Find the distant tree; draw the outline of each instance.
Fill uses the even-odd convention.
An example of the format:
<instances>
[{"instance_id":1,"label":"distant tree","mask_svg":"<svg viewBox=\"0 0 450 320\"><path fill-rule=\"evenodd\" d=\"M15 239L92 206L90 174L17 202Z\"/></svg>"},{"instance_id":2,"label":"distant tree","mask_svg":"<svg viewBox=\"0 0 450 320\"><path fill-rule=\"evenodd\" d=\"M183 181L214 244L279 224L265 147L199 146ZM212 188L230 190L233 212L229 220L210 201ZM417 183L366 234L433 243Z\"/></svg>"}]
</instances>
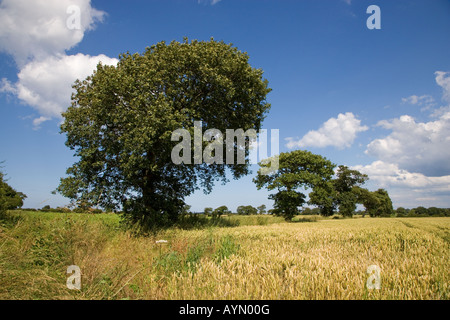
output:
<instances>
[{"instance_id":1,"label":"distant tree","mask_svg":"<svg viewBox=\"0 0 450 320\"><path fill-rule=\"evenodd\" d=\"M305 208L301 211L302 216L303 215L309 215L313 214L310 212L312 212L311 208L307 207Z\"/></svg>"},{"instance_id":2,"label":"distant tree","mask_svg":"<svg viewBox=\"0 0 450 320\"><path fill-rule=\"evenodd\" d=\"M237 209L236 213L239 215L253 215L258 213L258 210L252 206L250 205L244 206L240 205L242 206L238 206Z\"/></svg>"},{"instance_id":3,"label":"distant tree","mask_svg":"<svg viewBox=\"0 0 450 320\"><path fill-rule=\"evenodd\" d=\"M360 200L366 209L367 212L371 217L390 216L394 213L392 202L387 191L383 189L379 189L373 192L360 188L360 196L361 200Z\"/></svg>"},{"instance_id":4,"label":"distant tree","mask_svg":"<svg viewBox=\"0 0 450 320\"><path fill-rule=\"evenodd\" d=\"M28 197L23 193L17 191L13 188L5 181L4 174L0 171L0 211L12 210L21 208L23 205L23 201Z\"/></svg>"},{"instance_id":5,"label":"distant tree","mask_svg":"<svg viewBox=\"0 0 450 320\"><path fill-rule=\"evenodd\" d=\"M212 213L213 218L221 218L219 217L226 214L230 214L231 212L228 208L228 207L224 205L225 206L221 206L215 209L214 210Z\"/></svg>"},{"instance_id":6,"label":"distant tree","mask_svg":"<svg viewBox=\"0 0 450 320\"><path fill-rule=\"evenodd\" d=\"M299 209L305 202L306 195L296 190L303 189L314 188L325 184L331 179L335 165L325 158L307 151L297 150L286 153L282 153L278 156L279 166L277 171L266 174L265 169L271 161L265 161L259 164L261 167L254 181L258 189L265 187L270 191L277 190L277 193L269 196L269 199L274 200L274 213L283 217L289 222L295 215L299 213Z\"/></svg>"},{"instance_id":7,"label":"distant tree","mask_svg":"<svg viewBox=\"0 0 450 320\"><path fill-rule=\"evenodd\" d=\"M265 214L266 212L266 205L263 204L259 206L257 208L258 211L258 214Z\"/></svg>"},{"instance_id":8,"label":"distant tree","mask_svg":"<svg viewBox=\"0 0 450 320\"><path fill-rule=\"evenodd\" d=\"M428 215L431 216L437 216L441 215L444 216L443 211L443 210L436 207L429 207L427 210Z\"/></svg>"},{"instance_id":9,"label":"distant tree","mask_svg":"<svg viewBox=\"0 0 450 320\"><path fill-rule=\"evenodd\" d=\"M420 207L415 208L415 213L420 216L427 216L428 214L428 210L424 207L422 206L418 206Z\"/></svg>"},{"instance_id":10,"label":"distant tree","mask_svg":"<svg viewBox=\"0 0 450 320\"><path fill-rule=\"evenodd\" d=\"M193 206L185 204L183 207L182 211L182 215L186 215L190 213L191 213L191 207Z\"/></svg>"},{"instance_id":11,"label":"distant tree","mask_svg":"<svg viewBox=\"0 0 450 320\"><path fill-rule=\"evenodd\" d=\"M396 215L399 217L403 217L407 215L407 212L405 208L403 207L398 207L396 210Z\"/></svg>"},{"instance_id":12,"label":"distant tree","mask_svg":"<svg viewBox=\"0 0 450 320\"><path fill-rule=\"evenodd\" d=\"M204 208L204 214L208 216L211 216L213 211L213 208L209 207L205 207L207 208Z\"/></svg>"},{"instance_id":13,"label":"distant tree","mask_svg":"<svg viewBox=\"0 0 450 320\"><path fill-rule=\"evenodd\" d=\"M350 169L346 166L340 165L336 173L336 177L328 182L324 185L317 186L310 195L310 199L309 203L320 207L322 215L329 216L334 214L335 210L339 208L339 213L345 216L352 216L356 209L356 207L359 198L360 186L368 180L368 176L359 172L359 171Z\"/></svg>"},{"instance_id":14,"label":"distant tree","mask_svg":"<svg viewBox=\"0 0 450 320\"><path fill-rule=\"evenodd\" d=\"M5 193L4 187L4 183L3 178L4 180L4 175L0 170L0 217L4 215L6 213L7 207Z\"/></svg>"}]
</instances>

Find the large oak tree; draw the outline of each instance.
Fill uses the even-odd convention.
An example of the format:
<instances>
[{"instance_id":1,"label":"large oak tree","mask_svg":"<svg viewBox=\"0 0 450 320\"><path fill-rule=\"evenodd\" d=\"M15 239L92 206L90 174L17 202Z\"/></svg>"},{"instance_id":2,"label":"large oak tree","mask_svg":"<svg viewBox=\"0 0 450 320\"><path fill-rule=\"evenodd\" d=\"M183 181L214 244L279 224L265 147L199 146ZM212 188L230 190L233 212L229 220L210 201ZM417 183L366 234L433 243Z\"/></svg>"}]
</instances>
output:
<instances>
[{"instance_id":1,"label":"large oak tree","mask_svg":"<svg viewBox=\"0 0 450 320\"><path fill-rule=\"evenodd\" d=\"M248 161L243 164L174 164L171 160L171 151L175 144L171 139L174 130L183 128L189 130L193 137L193 121L202 121L203 130L215 128L223 132L227 129L260 130L264 118L270 107L265 98L270 91L262 70L250 67L248 54L231 45L216 41L189 41L185 39L182 43L174 41L169 44L162 42L147 48L142 54L122 54L118 66L106 66L99 64L96 71L86 79L75 83L71 107L63 114L64 120L60 130L67 135L66 145L74 151L78 161L67 170L68 177L62 179L58 189L63 195L77 201L83 201L109 209L123 209L131 222L139 222L149 225L174 222L183 208L184 198L200 188L207 192L211 191L215 181L227 182L226 172L228 167L234 179L249 173Z\"/></svg>"}]
</instances>

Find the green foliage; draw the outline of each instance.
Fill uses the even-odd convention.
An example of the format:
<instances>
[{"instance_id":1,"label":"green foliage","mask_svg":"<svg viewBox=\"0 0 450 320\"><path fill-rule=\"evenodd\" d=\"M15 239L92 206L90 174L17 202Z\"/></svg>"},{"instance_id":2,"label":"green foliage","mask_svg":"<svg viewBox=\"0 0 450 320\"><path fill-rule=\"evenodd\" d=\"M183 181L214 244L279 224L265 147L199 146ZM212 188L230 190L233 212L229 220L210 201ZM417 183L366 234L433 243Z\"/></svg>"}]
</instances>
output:
<instances>
[{"instance_id":1,"label":"green foliage","mask_svg":"<svg viewBox=\"0 0 450 320\"><path fill-rule=\"evenodd\" d=\"M395 210L395 213L397 217L429 217L427 216L443 217L450 216L450 208L439 208L435 207L425 208L421 206L416 208L411 209L407 209L403 207L400 207Z\"/></svg>"},{"instance_id":2,"label":"green foliage","mask_svg":"<svg viewBox=\"0 0 450 320\"><path fill-rule=\"evenodd\" d=\"M231 236L225 236L220 240L218 249L215 253L215 260L220 263L223 260L227 259L232 255L237 253L240 247L234 240Z\"/></svg>"},{"instance_id":3,"label":"green foliage","mask_svg":"<svg viewBox=\"0 0 450 320\"><path fill-rule=\"evenodd\" d=\"M267 80L262 79L263 71L249 66L249 56L231 45L215 41L190 41L186 40L181 43L174 41L169 44L162 42L147 48L143 54L121 54L118 66L104 66L99 64L96 71L86 79L75 81L72 105L65 113L61 131L67 135L66 144L80 160L67 170L68 177L62 179L57 190L66 197L111 209L122 208L130 224L165 225L174 223L183 209L185 197L201 187L207 193L211 191L216 180L227 182L226 169L230 170L235 180L249 173L249 164L218 164L174 165L171 160L171 152L176 143L171 141L172 131L183 128L189 130L193 139L193 121L202 121L203 130L214 128L223 132L227 129L259 130L270 106L266 101L266 96L270 91ZM249 153L246 149L246 160Z\"/></svg>"},{"instance_id":4,"label":"green foliage","mask_svg":"<svg viewBox=\"0 0 450 320\"><path fill-rule=\"evenodd\" d=\"M4 215L5 214L7 209L6 198L5 194L3 178L4 176L2 172L0 170L0 217Z\"/></svg>"},{"instance_id":5,"label":"green foliage","mask_svg":"<svg viewBox=\"0 0 450 320\"><path fill-rule=\"evenodd\" d=\"M12 210L21 208L23 206L23 202L27 197L24 193L18 192L8 184L5 180L5 175L0 171L0 215L8 210Z\"/></svg>"},{"instance_id":6,"label":"green foliage","mask_svg":"<svg viewBox=\"0 0 450 320\"><path fill-rule=\"evenodd\" d=\"M270 195L270 199L275 200L273 212L271 213L285 217L286 220L291 220L295 215L299 213L299 207L303 205L306 197L303 193L296 191L301 188L308 189L326 188L327 183L331 179L335 165L325 158L307 151L298 150L287 153L282 153L278 156L279 166L279 170L264 175L264 168L268 162L264 162L259 164L261 168L258 172L257 177L253 179L258 189L265 187L270 191L277 190L276 194Z\"/></svg>"},{"instance_id":7,"label":"green foliage","mask_svg":"<svg viewBox=\"0 0 450 320\"><path fill-rule=\"evenodd\" d=\"M273 214L284 217L286 221L290 221L296 215L300 213L299 209L305 202L305 198L306 196L302 193L296 191L290 190L282 190L277 193L269 195L269 199L274 200L274 205Z\"/></svg>"},{"instance_id":8,"label":"green foliage","mask_svg":"<svg viewBox=\"0 0 450 320\"><path fill-rule=\"evenodd\" d=\"M392 202L387 191L383 189L379 189L373 192L364 189L359 190L360 194L360 200L366 209L367 213L372 217L387 217L392 216L394 212Z\"/></svg>"},{"instance_id":9,"label":"green foliage","mask_svg":"<svg viewBox=\"0 0 450 320\"><path fill-rule=\"evenodd\" d=\"M250 205L246 205L248 206L238 206L237 209L236 213L239 215L254 215L258 213L258 209L257 209Z\"/></svg>"},{"instance_id":10,"label":"green foliage","mask_svg":"<svg viewBox=\"0 0 450 320\"><path fill-rule=\"evenodd\" d=\"M319 209L321 215L326 216L331 216L335 213L337 205L337 199L336 201L337 196L335 190L331 181L329 181L324 184L320 186L316 186L313 190L309 195L309 204L316 205Z\"/></svg>"},{"instance_id":11,"label":"green foliage","mask_svg":"<svg viewBox=\"0 0 450 320\"><path fill-rule=\"evenodd\" d=\"M204 214L207 216L211 216L213 211L213 208L209 207L206 207L204 210Z\"/></svg>"},{"instance_id":12,"label":"green foliage","mask_svg":"<svg viewBox=\"0 0 450 320\"><path fill-rule=\"evenodd\" d=\"M181 214L183 215L187 215L191 213L191 207L193 206L188 205L184 205L182 209L182 210Z\"/></svg>"},{"instance_id":13,"label":"green foliage","mask_svg":"<svg viewBox=\"0 0 450 320\"><path fill-rule=\"evenodd\" d=\"M221 206L213 210L212 215L213 218L220 218L220 216L228 214L231 214L231 212L228 208L227 206Z\"/></svg>"},{"instance_id":14,"label":"green foliage","mask_svg":"<svg viewBox=\"0 0 450 320\"><path fill-rule=\"evenodd\" d=\"M336 178L329 181L326 184L316 187L310 195L310 204L317 205L320 209L322 215L327 216L333 215L338 208L340 213L344 216L351 217L355 211L359 198L360 186L368 180L368 176L359 172L359 171L350 169L346 166L340 165L336 173Z\"/></svg>"},{"instance_id":15,"label":"green foliage","mask_svg":"<svg viewBox=\"0 0 450 320\"><path fill-rule=\"evenodd\" d=\"M258 213L259 214L265 214L266 212L266 205L262 204L264 205L261 205L257 207Z\"/></svg>"}]
</instances>

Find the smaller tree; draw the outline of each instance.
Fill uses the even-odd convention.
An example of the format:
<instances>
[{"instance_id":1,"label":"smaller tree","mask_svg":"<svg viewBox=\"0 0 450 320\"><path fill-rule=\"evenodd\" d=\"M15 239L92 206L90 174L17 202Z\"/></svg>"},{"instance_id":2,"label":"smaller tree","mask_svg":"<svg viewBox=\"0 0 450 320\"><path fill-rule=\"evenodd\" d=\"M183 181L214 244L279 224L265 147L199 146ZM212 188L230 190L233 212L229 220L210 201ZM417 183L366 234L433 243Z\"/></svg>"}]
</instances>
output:
<instances>
[{"instance_id":1,"label":"smaller tree","mask_svg":"<svg viewBox=\"0 0 450 320\"><path fill-rule=\"evenodd\" d=\"M230 214L232 212L227 208L228 207L224 205L217 208L212 212L212 217L215 218L221 218L219 217L226 214Z\"/></svg>"},{"instance_id":2,"label":"smaller tree","mask_svg":"<svg viewBox=\"0 0 450 320\"><path fill-rule=\"evenodd\" d=\"M309 199L308 203L312 205L316 205L318 207L319 211L322 216L331 216L335 213L337 205L335 191L330 180L324 184L320 186L316 186L313 190L309 195Z\"/></svg>"},{"instance_id":3,"label":"smaller tree","mask_svg":"<svg viewBox=\"0 0 450 320\"><path fill-rule=\"evenodd\" d=\"M183 207L181 215L182 214L184 216L190 214L191 212L191 207L193 206L185 204Z\"/></svg>"},{"instance_id":4,"label":"smaller tree","mask_svg":"<svg viewBox=\"0 0 450 320\"><path fill-rule=\"evenodd\" d=\"M299 209L305 202L306 195L296 190L312 188L311 189L322 187L331 179L335 165L325 158L307 151L301 150L296 150L288 153L281 153L278 157L279 167L277 171L264 174L268 172L267 168L272 161L264 161L259 164L261 168L258 172L257 177L253 179L258 189L265 187L270 191L277 190L277 193L269 196L269 199L274 200L274 214L282 216L289 222L295 215L299 213Z\"/></svg>"},{"instance_id":5,"label":"smaller tree","mask_svg":"<svg viewBox=\"0 0 450 320\"><path fill-rule=\"evenodd\" d=\"M407 214L407 212L405 208L403 207L398 207L396 210L396 215L399 217L405 217Z\"/></svg>"},{"instance_id":6,"label":"smaller tree","mask_svg":"<svg viewBox=\"0 0 450 320\"><path fill-rule=\"evenodd\" d=\"M295 191L289 190L289 191L285 190L283 191L279 191L278 193L270 195L268 199L274 200L274 211L273 211L275 215L284 217L286 221L290 221L296 215L300 213L299 208L306 202L305 199L306 196L302 193Z\"/></svg>"},{"instance_id":7,"label":"smaller tree","mask_svg":"<svg viewBox=\"0 0 450 320\"><path fill-rule=\"evenodd\" d=\"M266 206L263 204L257 207L258 213L259 214L265 214L266 212Z\"/></svg>"},{"instance_id":8,"label":"smaller tree","mask_svg":"<svg viewBox=\"0 0 450 320\"><path fill-rule=\"evenodd\" d=\"M236 213L239 215L243 215L247 214L245 212L245 206L241 205L242 206L238 206L236 210Z\"/></svg>"},{"instance_id":9,"label":"smaller tree","mask_svg":"<svg viewBox=\"0 0 450 320\"><path fill-rule=\"evenodd\" d=\"M387 191L383 189L379 189L373 192L361 188L359 191L360 193L360 200L366 209L367 213L372 217L389 216L394 213L392 202Z\"/></svg>"},{"instance_id":10,"label":"smaller tree","mask_svg":"<svg viewBox=\"0 0 450 320\"><path fill-rule=\"evenodd\" d=\"M0 172L0 212L3 208L4 211L9 210L20 209L23 205L23 201L28 197L23 193L17 191L8 184L6 182L4 179L4 174Z\"/></svg>"},{"instance_id":11,"label":"smaller tree","mask_svg":"<svg viewBox=\"0 0 450 320\"><path fill-rule=\"evenodd\" d=\"M340 165L336 173L336 178L326 183L315 188L310 195L309 203L316 205L320 208L322 215L328 216L333 215L337 208L342 216L352 216L356 209L356 205L359 198L360 186L368 180L368 176L359 172L359 171L350 169L346 166Z\"/></svg>"},{"instance_id":12,"label":"smaller tree","mask_svg":"<svg viewBox=\"0 0 450 320\"><path fill-rule=\"evenodd\" d=\"M237 210L237 214L242 215L253 215L258 213L258 210L252 206L250 205L246 205L248 206L238 206Z\"/></svg>"},{"instance_id":13,"label":"smaller tree","mask_svg":"<svg viewBox=\"0 0 450 320\"><path fill-rule=\"evenodd\" d=\"M207 216L211 216L213 211L213 208L209 207L205 207L207 208L204 208L204 214Z\"/></svg>"}]
</instances>

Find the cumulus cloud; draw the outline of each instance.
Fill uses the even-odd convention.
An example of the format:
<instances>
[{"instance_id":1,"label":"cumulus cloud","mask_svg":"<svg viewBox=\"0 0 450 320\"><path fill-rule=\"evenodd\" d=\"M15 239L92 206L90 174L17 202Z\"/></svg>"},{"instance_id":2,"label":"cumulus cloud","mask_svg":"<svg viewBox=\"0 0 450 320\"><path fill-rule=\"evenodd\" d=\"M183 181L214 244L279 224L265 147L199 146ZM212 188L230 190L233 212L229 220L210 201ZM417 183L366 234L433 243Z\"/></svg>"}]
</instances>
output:
<instances>
[{"instance_id":1,"label":"cumulus cloud","mask_svg":"<svg viewBox=\"0 0 450 320\"><path fill-rule=\"evenodd\" d=\"M322 147L333 146L339 149L342 149L350 147L354 141L358 133L368 130L368 126L362 126L361 121L357 119L353 113L348 112L344 114L339 114L337 118L331 118L324 123L319 129L310 131L304 136L301 139L297 140L291 137L287 138L288 142L286 146L290 149L298 147L300 148L307 147Z\"/></svg>"},{"instance_id":2,"label":"cumulus cloud","mask_svg":"<svg viewBox=\"0 0 450 320\"><path fill-rule=\"evenodd\" d=\"M420 206L435 206L448 207L448 198L450 191L450 175L435 177L427 176L421 173L413 172L399 168L398 164L389 163L378 160L366 166L360 165L351 167L352 169L357 170L368 175L371 183L375 183L377 188L383 188L388 189L391 197L396 207L401 206L410 208Z\"/></svg>"},{"instance_id":3,"label":"cumulus cloud","mask_svg":"<svg viewBox=\"0 0 450 320\"><path fill-rule=\"evenodd\" d=\"M357 170L370 176L370 179L376 181L380 187L404 187L414 189L428 189L432 188L434 191L445 192L450 192L450 175L435 177L427 176L421 173L408 171L404 169L400 169L398 165L393 163L389 163L378 160L370 164L363 166L361 165L353 166L352 169Z\"/></svg>"},{"instance_id":4,"label":"cumulus cloud","mask_svg":"<svg viewBox=\"0 0 450 320\"><path fill-rule=\"evenodd\" d=\"M96 23L103 19L106 13L92 8L90 0L3 0L0 5L0 50L12 56L19 67L18 79L15 84L4 78L0 82L0 92L5 92L13 94L22 102L34 108L40 115L32 121L36 129L44 122L61 116L62 112L69 106L72 92L72 85L76 79L84 79L94 71L99 61L106 65L116 65L118 60L104 55L92 56L81 54L67 55L66 50L73 48L83 39L85 32L94 28Z\"/></svg>"},{"instance_id":5,"label":"cumulus cloud","mask_svg":"<svg viewBox=\"0 0 450 320\"><path fill-rule=\"evenodd\" d=\"M377 125L385 129L391 130L390 134L383 138L373 140L367 147L366 154L376 157L378 159L388 163L394 163L407 170L420 173L431 176L441 176L450 174L450 111L447 106L432 114L438 118L434 121L424 122L419 122L409 115L404 115L396 119L380 121ZM450 83L448 73L440 72L436 72L436 82L444 89L443 98L446 99L450 94Z\"/></svg>"},{"instance_id":6,"label":"cumulus cloud","mask_svg":"<svg viewBox=\"0 0 450 320\"><path fill-rule=\"evenodd\" d=\"M84 79L94 71L98 63L101 62L105 65L113 65L117 63L117 59L110 58L104 55L94 56L85 55L80 53L75 55L69 55L51 56L45 59L28 63L19 73L17 83L13 84L4 81L4 88L8 88L10 92L15 93L20 100L38 111L41 117L35 120L33 124L38 125L47 120L60 117L61 113L70 105L70 100L73 89L71 87L76 79Z\"/></svg>"},{"instance_id":7,"label":"cumulus cloud","mask_svg":"<svg viewBox=\"0 0 450 320\"><path fill-rule=\"evenodd\" d=\"M0 5L0 50L9 54L13 57L20 68L30 60L46 58L48 55L61 54L77 45L83 38L85 32L90 29L94 28L96 22L100 21L104 18L105 13L91 7L90 0L3 0ZM74 13L80 22L73 27L69 24L72 18ZM75 13L73 8L77 9Z\"/></svg>"},{"instance_id":8,"label":"cumulus cloud","mask_svg":"<svg viewBox=\"0 0 450 320\"><path fill-rule=\"evenodd\" d=\"M432 121L420 121L409 115L404 115L394 119L381 121L376 125L391 132L383 138L376 139L369 143L366 150L366 154L376 157L377 160L367 165L354 166L353 168L369 175L371 181L376 183L378 187L388 188L396 205L409 207L421 205L426 206L447 206L450 192L450 73L439 71L435 73L435 81L443 90L442 100L449 103L437 109L431 110ZM433 98L427 95L419 96L403 97L402 102L418 105L435 102Z\"/></svg>"}]
</instances>

